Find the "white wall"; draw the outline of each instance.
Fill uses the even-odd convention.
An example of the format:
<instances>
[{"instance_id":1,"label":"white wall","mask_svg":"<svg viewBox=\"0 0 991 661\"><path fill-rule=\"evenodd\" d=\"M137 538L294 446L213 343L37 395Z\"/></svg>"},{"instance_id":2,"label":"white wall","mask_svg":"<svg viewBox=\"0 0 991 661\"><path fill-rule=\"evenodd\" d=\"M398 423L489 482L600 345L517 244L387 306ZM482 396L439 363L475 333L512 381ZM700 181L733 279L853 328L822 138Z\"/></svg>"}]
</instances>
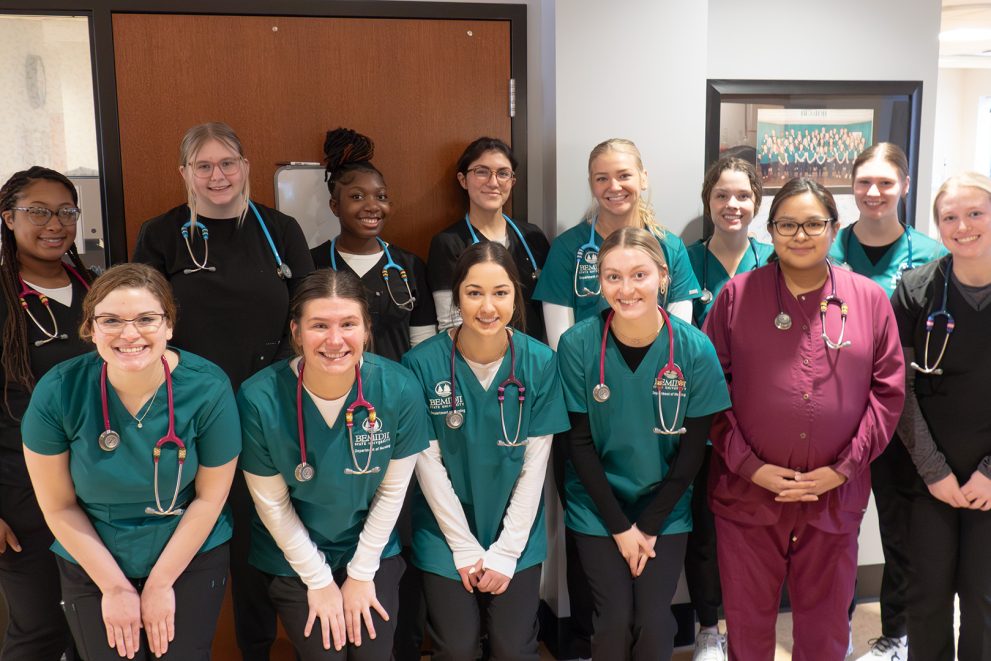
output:
<instances>
[{"instance_id":1,"label":"white wall","mask_svg":"<svg viewBox=\"0 0 991 661\"><path fill-rule=\"evenodd\" d=\"M973 169L988 175L990 167L991 137L988 132L991 119L988 108L981 105L982 97L991 97L991 69L958 69L944 68L939 70L939 80L937 89L934 158L932 188L936 189L948 176Z\"/></svg>"},{"instance_id":2,"label":"white wall","mask_svg":"<svg viewBox=\"0 0 991 661\"><path fill-rule=\"evenodd\" d=\"M929 185L933 168L933 141L936 107L936 86L938 74L938 34L940 23L941 0L832 0L828 4L809 0L760 0L749 2L734 0L709 0L708 47L708 78L736 79L855 80L922 80L923 84L918 196L916 222L919 229L928 230L931 191ZM792 26L814 26L803 38L795 40Z\"/></svg>"}]
</instances>

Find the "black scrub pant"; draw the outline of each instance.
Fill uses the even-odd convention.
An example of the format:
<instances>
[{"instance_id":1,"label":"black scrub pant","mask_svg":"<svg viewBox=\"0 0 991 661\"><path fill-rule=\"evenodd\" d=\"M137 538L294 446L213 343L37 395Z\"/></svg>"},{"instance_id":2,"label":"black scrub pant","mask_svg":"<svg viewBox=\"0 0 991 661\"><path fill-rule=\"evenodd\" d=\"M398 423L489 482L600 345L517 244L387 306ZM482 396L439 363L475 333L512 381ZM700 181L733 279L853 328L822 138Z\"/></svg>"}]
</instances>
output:
<instances>
[{"instance_id":1,"label":"black scrub pant","mask_svg":"<svg viewBox=\"0 0 991 661\"><path fill-rule=\"evenodd\" d=\"M17 537L22 549L19 553L9 547L0 557L0 587L8 604L9 618L8 626L0 653L0 661L59 661L64 653L68 661L73 661L76 657L68 627L60 605L61 592L55 555L49 550L54 539L44 520L31 487L0 484L0 518L5 521Z\"/></svg>"},{"instance_id":2,"label":"black scrub pant","mask_svg":"<svg viewBox=\"0 0 991 661\"><path fill-rule=\"evenodd\" d=\"M391 618L387 623L373 608L371 613L376 634L374 639L368 638L368 631L362 622L362 641L360 647L348 643L339 651L334 650L331 638L331 649L324 649L320 621L315 621L309 637L303 636L308 616L307 587L298 577L266 576L270 597L290 639L302 661L387 661L391 660L399 598L399 584L406 564L399 555L382 560L374 579L376 596ZM346 579L346 570L340 570L334 576L335 581L340 587Z\"/></svg>"},{"instance_id":3,"label":"black scrub pant","mask_svg":"<svg viewBox=\"0 0 991 661\"><path fill-rule=\"evenodd\" d=\"M702 627L715 627L718 623L718 612L722 602L721 588L717 555L715 521L707 501L707 489L709 468L712 454L712 447L707 445L702 466L695 479L691 504L692 508L693 528L688 537L685 561L685 572L687 585L694 610Z\"/></svg>"},{"instance_id":4,"label":"black scrub pant","mask_svg":"<svg viewBox=\"0 0 991 661\"><path fill-rule=\"evenodd\" d=\"M473 661L477 658L482 616L486 618L491 661L539 661L537 617L541 566L537 565L515 573L506 592L495 596L475 590L472 594L466 591L461 581L444 577L428 572L423 572L423 584L427 607L428 627L434 648L433 661Z\"/></svg>"},{"instance_id":5,"label":"black scrub pant","mask_svg":"<svg viewBox=\"0 0 991 661\"><path fill-rule=\"evenodd\" d=\"M627 562L623 559L612 537L599 537L575 533L579 553L588 577L594 601L592 658L612 661L654 661L671 658L677 624L670 607L682 569L688 534L659 535L655 544L656 557L648 561L640 577L632 578Z\"/></svg>"},{"instance_id":6,"label":"black scrub pant","mask_svg":"<svg viewBox=\"0 0 991 661\"><path fill-rule=\"evenodd\" d=\"M231 553L230 574L236 639L244 661L269 661L270 651L277 635L277 615L268 593L268 581L264 574L248 563L252 522L255 511L242 471L237 470L228 499L234 520L233 536L230 543Z\"/></svg>"},{"instance_id":7,"label":"black scrub pant","mask_svg":"<svg viewBox=\"0 0 991 661\"><path fill-rule=\"evenodd\" d=\"M927 494L919 494L912 503L910 529L911 555L912 566L917 568L909 587L908 619L909 657L912 661L953 661L956 657L962 661L991 659L991 512L952 508ZM953 623L955 593L960 598L960 627L957 654L954 656Z\"/></svg>"},{"instance_id":8,"label":"black scrub pant","mask_svg":"<svg viewBox=\"0 0 991 661\"><path fill-rule=\"evenodd\" d=\"M146 635L142 628L138 654L133 658L143 661L162 659L177 661L210 661L212 644L221 607L225 593L229 564L229 544L222 545L195 556L173 585L176 606L175 617L175 637L164 656L157 657L150 653ZM58 558L65 612L80 655L87 661L121 661L117 650L108 646L105 625L102 616L102 593L80 565ZM130 579L140 593L145 579Z\"/></svg>"},{"instance_id":9,"label":"black scrub pant","mask_svg":"<svg viewBox=\"0 0 991 661\"><path fill-rule=\"evenodd\" d=\"M395 624L395 635L393 645L393 661L420 661L424 630L426 623L426 610L422 586L422 572L411 563L412 551L412 519L411 506L414 490L412 481L407 490L405 500L396 525L402 546L402 556L407 565L399 584L399 599L398 612L390 615Z\"/></svg>"}]
</instances>

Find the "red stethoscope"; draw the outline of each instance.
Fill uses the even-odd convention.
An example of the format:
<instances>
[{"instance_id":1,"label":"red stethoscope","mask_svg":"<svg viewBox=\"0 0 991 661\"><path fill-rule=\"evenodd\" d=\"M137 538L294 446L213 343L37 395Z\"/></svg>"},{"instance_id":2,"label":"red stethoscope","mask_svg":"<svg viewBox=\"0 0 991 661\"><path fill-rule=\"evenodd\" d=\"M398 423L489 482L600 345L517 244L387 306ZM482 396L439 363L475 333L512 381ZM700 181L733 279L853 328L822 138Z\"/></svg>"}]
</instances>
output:
<instances>
[{"instance_id":1,"label":"red stethoscope","mask_svg":"<svg viewBox=\"0 0 991 661\"><path fill-rule=\"evenodd\" d=\"M675 354L674 335L669 316L662 307L658 305L658 310L662 317L663 327L667 329L668 335L668 361L657 373L652 390L657 402L659 426L652 429L655 434L668 435L678 435L687 433L685 427L678 427L678 420L681 406L685 393L686 380L681 369L674 361ZM611 393L605 382L605 362L607 338L615 312L611 310L607 317L602 334L599 364L599 383L593 387L592 394L596 402L601 403L608 401ZM677 401L674 424L669 426L665 420L662 405L663 390L673 382L677 391Z\"/></svg>"},{"instance_id":2,"label":"red stethoscope","mask_svg":"<svg viewBox=\"0 0 991 661\"><path fill-rule=\"evenodd\" d=\"M160 516L181 516L185 508L175 506L181 486L183 467L188 453L185 444L175 433L174 399L171 373L164 354L161 358L164 371L168 402L168 431L155 445L153 451L155 508L146 507L145 513ZM178 469L175 488L171 503L167 509L162 508L159 491L159 463L163 447L171 443L177 447ZM105 429L99 436L98 441L101 450L111 452L117 449L121 443L121 435L110 427L107 382L107 365L104 361L101 370L100 381L102 410Z\"/></svg>"},{"instance_id":3,"label":"red stethoscope","mask_svg":"<svg viewBox=\"0 0 991 661\"><path fill-rule=\"evenodd\" d=\"M55 340L68 340L68 334L60 331L54 314L51 309L48 296L36 290L28 285L18 273L21 289L18 295L19 302L28 317L46 338L35 341L34 346L39 347ZM30 296L36 296L49 315L53 325L53 329L50 333L30 311L26 298ZM62 265L66 272L77 279L88 292L89 285L78 271L70 265L63 262Z\"/></svg>"},{"instance_id":4,"label":"red stethoscope","mask_svg":"<svg viewBox=\"0 0 991 661\"><path fill-rule=\"evenodd\" d=\"M368 444L367 457L363 467L359 466L356 454L353 435L354 419L354 412L360 408L366 408L370 427L374 429L377 416L375 408L364 396L360 371L360 364L355 364L355 378L357 386L357 398L346 408L345 421L348 434L350 452L352 457L353 467L345 468L344 473L348 475L361 475L379 473L380 466L371 467L371 461L374 448L373 439L369 438ZM309 482L315 475L315 467L307 462L304 418L303 411L303 377L305 360L301 358L298 367L298 373L296 395L297 424L301 461L294 470L294 475L299 482Z\"/></svg>"},{"instance_id":5,"label":"red stethoscope","mask_svg":"<svg viewBox=\"0 0 991 661\"><path fill-rule=\"evenodd\" d=\"M499 440L497 445L504 447L518 447L527 445L527 439L519 440L526 389L522 382L515 376L515 350L511 331L506 327L507 340L510 352L510 372L507 378L501 382L497 389L497 397L499 405L500 417L504 440ZM451 409L445 416L445 423L449 429L460 429L464 423L464 413L455 410L456 402L455 367L456 363L457 341L462 327L460 325L454 333L450 358L451 372L450 382L451 390ZM519 406L517 425L516 431L513 439L509 441L504 412L505 392L507 385L516 387Z\"/></svg>"}]
</instances>

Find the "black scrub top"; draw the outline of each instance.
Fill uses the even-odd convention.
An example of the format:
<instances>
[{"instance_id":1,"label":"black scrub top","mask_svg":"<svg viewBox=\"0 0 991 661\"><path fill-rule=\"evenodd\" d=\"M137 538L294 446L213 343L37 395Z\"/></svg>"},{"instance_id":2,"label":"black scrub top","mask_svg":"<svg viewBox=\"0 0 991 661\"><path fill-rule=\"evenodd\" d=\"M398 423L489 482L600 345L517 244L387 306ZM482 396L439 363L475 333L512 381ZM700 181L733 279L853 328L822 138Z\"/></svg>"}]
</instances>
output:
<instances>
[{"instance_id":1,"label":"black scrub top","mask_svg":"<svg viewBox=\"0 0 991 661\"><path fill-rule=\"evenodd\" d=\"M433 298L427 283L426 266L419 257L390 243L389 250L393 260L406 271L409 287L415 300L412 312L397 307L390 296L390 290L396 301L402 303L408 300L409 294L396 269L390 269L388 286L381 274L387 258L384 253L374 267L359 278L366 289L369 308L372 319L372 352L398 362L411 347L409 330L411 326L436 326L436 313ZM330 250L331 240L311 249L311 255L316 268L331 268ZM335 259L338 270L349 272L357 276L335 247Z\"/></svg>"},{"instance_id":2,"label":"black scrub top","mask_svg":"<svg viewBox=\"0 0 991 661\"><path fill-rule=\"evenodd\" d=\"M549 243L540 228L527 222L514 220L532 252L537 265L531 264L525 249L515 231L507 225L508 248L522 280L524 299L526 303L526 324L522 331L534 338L546 342L546 334L541 303L532 299L537 280L533 276L536 269L542 269L550 248ZM454 266L463 251L473 243L466 223L463 217L433 237L429 251L427 266L428 279L432 291L451 290ZM475 233L481 243L489 240L475 227Z\"/></svg>"},{"instance_id":3,"label":"black scrub top","mask_svg":"<svg viewBox=\"0 0 991 661\"><path fill-rule=\"evenodd\" d=\"M179 306L179 317L171 344L199 355L217 364L228 375L235 390L249 376L291 352L288 334L289 301L297 283L314 269L304 235L294 218L255 202L282 259L291 269L293 277L284 281L276 272L277 262L255 215L249 210L239 227L235 219L213 219L200 216L196 220L209 230L209 266L217 267L215 272L199 271L186 274L183 270L196 268L180 233L181 226L190 218L189 207L184 204L143 223L133 255L133 261L146 263L162 272L171 283ZM200 231L190 232L190 244L196 259L202 263L205 248Z\"/></svg>"}]
</instances>

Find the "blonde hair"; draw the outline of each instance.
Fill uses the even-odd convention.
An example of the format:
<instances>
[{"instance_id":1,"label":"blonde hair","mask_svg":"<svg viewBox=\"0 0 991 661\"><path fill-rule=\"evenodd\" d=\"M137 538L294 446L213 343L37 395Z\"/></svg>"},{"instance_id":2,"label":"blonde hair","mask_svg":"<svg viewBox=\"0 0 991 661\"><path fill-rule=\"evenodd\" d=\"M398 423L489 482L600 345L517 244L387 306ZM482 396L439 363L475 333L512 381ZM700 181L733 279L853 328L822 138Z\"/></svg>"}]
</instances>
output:
<instances>
[{"instance_id":1,"label":"blonde hair","mask_svg":"<svg viewBox=\"0 0 991 661\"><path fill-rule=\"evenodd\" d=\"M638 250L646 254L657 267L661 278L661 285L660 289L662 293L666 290L669 271L665 256L656 237L645 229L627 226L617 230L604 240L599 252L598 261L600 265L600 279L602 274L601 265L608 253L616 249L622 249L626 248Z\"/></svg>"},{"instance_id":2,"label":"blonde hair","mask_svg":"<svg viewBox=\"0 0 991 661\"><path fill-rule=\"evenodd\" d=\"M640 151L632 141L620 138L611 138L596 145L590 153L588 161L588 169L591 186L592 165L595 159L604 154L612 151L633 155L640 177L644 176L645 172ZM659 239L663 239L666 231L656 218L648 196L639 191L638 196L638 216L639 227L648 231ZM589 223L598 214L598 203L594 198L583 219Z\"/></svg>"},{"instance_id":3,"label":"blonde hair","mask_svg":"<svg viewBox=\"0 0 991 661\"><path fill-rule=\"evenodd\" d=\"M191 214L191 219L195 225L197 214L196 198L191 179L195 176L189 167L197 154L204 144L211 140L215 140L237 154L242 160L241 166L243 171L244 151L240 140L234 131L228 124L221 122L209 122L189 128L180 143L180 156L179 165L183 170L187 193L187 201ZM243 176L242 205L239 213L237 222L240 227L247 213L250 194L250 182L248 176Z\"/></svg>"},{"instance_id":4,"label":"blonde hair","mask_svg":"<svg viewBox=\"0 0 991 661\"><path fill-rule=\"evenodd\" d=\"M933 217L936 224L939 225L939 220L938 205L942 196L947 193L962 188L973 188L983 190L991 200L991 178L976 172L966 172L952 176L945 181L938 190L933 201Z\"/></svg>"}]
</instances>

